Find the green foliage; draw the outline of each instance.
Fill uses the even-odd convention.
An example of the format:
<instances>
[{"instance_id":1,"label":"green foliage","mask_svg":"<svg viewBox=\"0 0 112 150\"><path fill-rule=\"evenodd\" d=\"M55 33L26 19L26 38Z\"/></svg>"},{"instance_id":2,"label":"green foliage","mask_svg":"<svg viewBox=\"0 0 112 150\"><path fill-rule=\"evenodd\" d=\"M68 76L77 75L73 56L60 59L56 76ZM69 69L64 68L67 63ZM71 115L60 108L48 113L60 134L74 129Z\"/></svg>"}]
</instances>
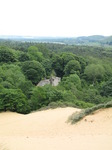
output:
<instances>
[{"instance_id":1,"label":"green foliage","mask_svg":"<svg viewBox=\"0 0 112 150\"><path fill-rule=\"evenodd\" d=\"M49 58L49 51L45 44L44 43L40 44L42 43L39 43L35 45L38 47L39 52L41 52L45 58Z\"/></svg>"},{"instance_id":2,"label":"green foliage","mask_svg":"<svg viewBox=\"0 0 112 150\"><path fill-rule=\"evenodd\" d=\"M30 46L28 49L28 55L31 61L32 60L33 60L41 62L43 58L43 54L40 52L39 52L37 47L35 46Z\"/></svg>"},{"instance_id":3,"label":"green foliage","mask_svg":"<svg viewBox=\"0 0 112 150\"><path fill-rule=\"evenodd\" d=\"M63 66L63 62L62 58L58 55L54 55L52 59L52 67L56 73L56 76L61 77L64 75L64 71L63 73L64 69Z\"/></svg>"},{"instance_id":4,"label":"green foliage","mask_svg":"<svg viewBox=\"0 0 112 150\"><path fill-rule=\"evenodd\" d=\"M20 62L29 61L29 59L30 59L28 54L26 53L21 53L18 59L19 59Z\"/></svg>"},{"instance_id":5,"label":"green foliage","mask_svg":"<svg viewBox=\"0 0 112 150\"><path fill-rule=\"evenodd\" d=\"M109 108L112 107L112 100L110 101L105 104L105 108Z\"/></svg>"},{"instance_id":6,"label":"green foliage","mask_svg":"<svg viewBox=\"0 0 112 150\"><path fill-rule=\"evenodd\" d=\"M107 80L112 77L112 63L106 62L104 62L103 66L105 70L105 79Z\"/></svg>"},{"instance_id":7,"label":"green foliage","mask_svg":"<svg viewBox=\"0 0 112 150\"><path fill-rule=\"evenodd\" d=\"M29 100L30 97L32 92L32 88L34 87L31 81L27 80L29 81L24 81L20 83L18 87L19 87Z\"/></svg>"},{"instance_id":8,"label":"green foliage","mask_svg":"<svg viewBox=\"0 0 112 150\"><path fill-rule=\"evenodd\" d=\"M51 108L56 107L73 106L71 107L85 108L93 106L93 104L89 103L79 100L77 100L76 96L70 91L63 90L65 91L63 91L57 87L54 87L50 85L47 85L43 87L37 87L33 89L31 99L31 108L33 108L33 110L40 109L42 107L49 106L47 107L51 106Z\"/></svg>"},{"instance_id":9,"label":"green foliage","mask_svg":"<svg viewBox=\"0 0 112 150\"><path fill-rule=\"evenodd\" d=\"M76 74L72 74L66 77L63 77L61 84L63 86L67 89L71 89L73 84L77 89L80 89L81 87L81 82L80 77Z\"/></svg>"},{"instance_id":10,"label":"green foliage","mask_svg":"<svg viewBox=\"0 0 112 150\"><path fill-rule=\"evenodd\" d=\"M63 107L64 106L62 102L59 103L59 101L57 102L53 102L49 103L48 107L49 105L49 108L51 108L54 109L52 108Z\"/></svg>"},{"instance_id":11,"label":"green foliage","mask_svg":"<svg viewBox=\"0 0 112 150\"><path fill-rule=\"evenodd\" d=\"M75 60L75 55L71 53L62 53L62 56L61 57L63 61L63 66L65 67L69 61L74 60Z\"/></svg>"},{"instance_id":12,"label":"green foliage","mask_svg":"<svg viewBox=\"0 0 112 150\"><path fill-rule=\"evenodd\" d=\"M85 114L83 110L81 112L77 112L73 114L69 117L68 122L71 122L72 124L76 123L85 117Z\"/></svg>"},{"instance_id":13,"label":"green foliage","mask_svg":"<svg viewBox=\"0 0 112 150\"><path fill-rule=\"evenodd\" d=\"M102 96L106 96L107 97L112 96L112 78L104 84L101 89L101 94Z\"/></svg>"},{"instance_id":14,"label":"green foliage","mask_svg":"<svg viewBox=\"0 0 112 150\"><path fill-rule=\"evenodd\" d=\"M32 92L31 101L31 109L32 107L34 111L35 110L48 105L49 103L58 101L62 99L63 99L63 92L59 90L58 90L54 87L51 86L51 85L47 85L43 87L35 87Z\"/></svg>"},{"instance_id":15,"label":"green foliage","mask_svg":"<svg viewBox=\"0 0 112 150\"><path fill-rule=\"evenodd\" d=\"M95 104L99 104L102 100L102 98L99 93L97 89L93 89L89 88L88 90L83 90L83 100L86 102L94 103Z\"/></svg>"},{"instance_id":16,"label":"green foliage","mask_svg":"<svg viewBox=\"0 0 112 150\"><path fill-rule=\"evenodd\" d=\"M36 61L27 61L23 63L22 68L23 71L25 75L28 79L32 81L33 84L37 84L41 79L45 77L45 70L43 66L41 65L42 64Z\"/></svg>"},{"instance_id":17,"label":"green foliage","mask_svg":"<svg viewBox=\"0 0 112 150\"><path fill-rule=\"evenodd\" d=\"M72 124L76 123L84 118L84 117L93 113L97 110L104 108L107 108L112 107L112 101L109 101L109 102L102 104L104 103L100 104L99 104L90 108L88 108L84 110L82 110L73 114L71 115L73 116L70 116L68 121L72 123Z\"/></svg>"},{"instance_id":18,"label":"green foliage","mask_svg":"<svg viewBox=\"0 0 112 150\"><path fill-rule=\"evenodd\" d=\"M0 98L0 110L7 110L14 111L22 113L26 113L30 112L30 106L32 111L35 110L40 109L43 107L59 107L69 106L81 108L85 108L90 107L96 104L102 103L106 103L111 100L112 96L112 88L111 84L112 70L112 52L111 48L107 47L88 46L76 45L70 45L47 43L24 42L4 41L0 41L0 96L3 98ZM38 83L38 82L44 78L49 78L52 76L56 76L61 77L62 81L60 82L58 86L54 87L50 85L46 85L43 87L35 87ZM105 107L109 107L112 103L108 103ZM66 42L70 41L69 39L65 39ZM97 37L91 37L92 40ZM91 112L91 108L87 111Z\"/></svg>"},{"instance_id":19,"label":"green foliage","mask_svg":"<svg viewBox=\"0 0 112 150\"><path fill-rule=\"evenodd\" d=\"M14 52L10 49L6 47L0 47L0 62L8 63L9 62L15 62L16 61L16 57Z\"/></svg>"},{"instance_id":20,"label":"green foliage","mask_svg":"<svg viewBox=\"0 0 112 150\"><path fill-rule=\"evenodd\" d=\"M66 104L66 103L76 107L79 108L85 108L92 107L94 104L87 102L85 102L81 100L77 100L76 96L71 92L69 91L64 91L63 96L63 103Z\"/></svg>"},{"instance_id":21,"label":"green foliage","mask_svg":"<svg viewBox=\"0 0 112 150\"><path fill-rule=\"evenodd\" d=\"M32 92L31 100L30 104L33 111L34 110L41 108L43 106L48 104L48 103L46 99L46 93L44 88L42 87L35 87Z\"/></svg>"},{"instance_id":22,"label":"green foliage","mask_svg":"<svg viewBox=\"0 0 112 150\"><path fill-rule=\"evenodd\" d=\"M21 72L21 68L19 66L12 64L8 65L10 64L5 64L0 67L1 72L0 70L0 76L2 80L1 83L5 88L18 88L18 87L20 83L25 81L25 77L23 73Z\"/></svg>"},{"instance_id":23,"label":"green foliage","mask_svg":"<svg viewBox=\"0 0 112 150\"><path fill-rule=\"evenodd\" d=\"M85 67L86 67L88 63L87 60L80 56L81 57L76 57L76 60L78 60L81 66L81 68L80 73L84 73Z\"/></svg>"},{"instance_id":24,"label":"green foliage","mask_svg":"<svg viewBox=\"0 0 112 150\"><path fill-rule=\"evenodd\" d=\"M69 61L65 67L64 71L66 76L71 75L69 74L74 74L77 73L78 75L81 69L80 63L79 62L75 60L70 60L72 61Z\"/></svg>"},{"instance_id":25,"label":"green foliage","mask_svg":"<svg viewBox=\"0 0 112 150\"><path fill-rule=\"evenodd\" d=\"M0 93L0 110L3 111L8 111L6 110L15 111L20 113L24 113L25 114L30 112L30 108L27 101L25 96L22 92L21 90L15 89L5 89L1 92Z\"/></svg>"},{"instance_id":26,"label":"green foliage","mask_svg":"<svg viewBox=\"0 0 112 150\"><path fill-rule=\"evenodd\" d=\"M45 87L47 98L49 102L49 103L53 101L58 101L63 99L63 93L60 89L59 91L57 88L47 85L49 86L45 86Z\"/></svg>"},{"instance_id":27,"label":"green foliage","mask_svg":"<svg viewBox=\"0 0 112 150\"><path fill-rule=\"evenodd\" d=\"M44 59L42 62L43 67L44 67L46 72L46 76L49 77L51 75L52 71L52 64L50 60L48 59Z\"/></svg>"},{"instance_id":28,"label":"green foliage","mask_svg":"<svg viewBox=\"0 0 112 150\"><path fill-rule=\"evenodd\" d=\"M95 84L97 82L101 82L102 79L103 81L105 74L105 70L102 65L98 64L91 64L89 65L85 68L85 72L84 72L87 77L86 81L87 80L88 80L92 83Z\"/></svg>"},{"instance_id":29,"label":"green foliage","mask_svg":"<svg viewBox=\"0 0 112 150\"><path fill-rule=\"evenodd\" d=\"M66 89L63 93L63 101L66 102L73 102L73 104L75 100L76 102L76 96L70 91L66 91Z\"/></svg>"}]
</instances>

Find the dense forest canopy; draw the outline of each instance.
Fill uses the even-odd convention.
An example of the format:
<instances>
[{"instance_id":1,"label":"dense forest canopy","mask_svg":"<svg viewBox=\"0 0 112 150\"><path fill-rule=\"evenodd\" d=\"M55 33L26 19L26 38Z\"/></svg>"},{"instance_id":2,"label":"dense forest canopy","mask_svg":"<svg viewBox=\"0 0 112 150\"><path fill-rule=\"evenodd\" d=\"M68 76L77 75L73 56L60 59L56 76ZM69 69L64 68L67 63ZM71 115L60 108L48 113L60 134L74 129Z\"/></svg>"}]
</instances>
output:
<instances>
[{"instance_id":1,"label":"dense forest canopy","mask_svg":"<svg viewBox=\"0 0 112 150\"><path fill-rule=\"evenodd\" d=\"M107 46L103 46L91 45L93 46L85 45L73 45L54 43L38 43L34 41L26 42L6 40L1 40L0 43L0 111L6 111L8 110L26 114L34 110L36 110L46 106L50 106L54 107L59 106L72 106L81 108L85 108L93 106L97 104L108 102L112 99L112 48ZM58 86L47 85L40 87L36 85L43 79L49 79L53 76L61 77L61 81ZM91 37L90 39L96 42L96 40L102 40L106 39L102 36L97 37ZM86 42L89 39L85 38Z\"/></svg>"}]
</instances>

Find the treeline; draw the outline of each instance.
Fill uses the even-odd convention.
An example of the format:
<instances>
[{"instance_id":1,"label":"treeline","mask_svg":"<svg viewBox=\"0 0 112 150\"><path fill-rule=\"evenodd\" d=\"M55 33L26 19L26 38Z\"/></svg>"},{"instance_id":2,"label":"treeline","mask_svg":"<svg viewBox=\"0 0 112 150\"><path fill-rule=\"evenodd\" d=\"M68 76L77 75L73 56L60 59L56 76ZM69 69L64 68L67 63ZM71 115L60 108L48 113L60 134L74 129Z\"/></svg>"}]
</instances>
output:
<instances>
[{"instance_id":1,"label":"treeline","mask_svg":"<svg viewBox=\"0 0 112 150\"><path fill-rule=\"evenodd\" d=\"M25 43L10 41L4 41L0 43L0 111L6 111L8 110L26 114L34 110L36 110L46 106L56 107L59 106L72 106L81 108L85 108L93 106L96 104L103 103L110 101L112 97L112 50L107 48L96 47L82 46L72 46L56 44L49 44ZM54 87L50 85L46 85L42 87L38 87L37 84L43 79L53 77L51 76L56 76L61 77L61 81L58 86Z\"/></svg>"},{"instance_id":2,"label":"treeline","mask_svg":"<svg viewBox=\"0 0 112 150\"><path fill-rule=\"evenodd\" d=\"M40 43L54 43L58 44L61 43L59 44L72 45L83 45L84 47L84 45L88 46L86 45L90 46L94 45L95 46L110 46L108 47L112 46L112 36L108 36L96 35L91 35L93 36L88 36L72 37L32 37L16 36L0 36L0 41L2 41L2 43L5 42L10 41L10 43L12 43L17 42L18 44L18 40L21 44L21 42L25 42Z\"/></svg>"}]
</instances>

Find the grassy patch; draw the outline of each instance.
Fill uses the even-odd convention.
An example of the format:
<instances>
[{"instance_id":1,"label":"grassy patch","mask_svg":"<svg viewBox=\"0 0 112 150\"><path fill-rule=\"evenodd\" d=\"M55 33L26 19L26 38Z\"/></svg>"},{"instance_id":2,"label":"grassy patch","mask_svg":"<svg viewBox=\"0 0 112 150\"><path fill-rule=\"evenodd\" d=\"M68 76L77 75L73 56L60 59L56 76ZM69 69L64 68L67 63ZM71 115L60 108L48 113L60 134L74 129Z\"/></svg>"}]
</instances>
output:
<instances>
[{"instance_id":1,"label":"grassy patch","mask_svg":"<svg viewBox=\"0 0 112 150\"><path fill-rule=\"evenodd\" d=\"M45 106L39 109L39 110L43 110L52 109L58 108L61 107L59 108L72 107L78 107L76 105L70 102L64 102L59 101L55 102L48 103L50 104L47 106Z\"/></svg>"},{"instance_id":2,"label":"grassy patch","mask_svg":"<svg viewBox=\"0 0 112 150\"><path fill-rule=\"evenodd\" d=\"M110 101L108 102L103 104L99 104L90 108L85 109L80 111L81 112L77 112L71 115L68 120L70 122L73 124L76 123L81 120L86 116L91 114L95 111L102 108L108 108L112 107L112 101Z\"/></svg>"},{"instance_id":3,"label":"grassy patch","mask_svg":"<svg viewBox=\"0 0 112 150\"><path fill-rule=\"evenodd\" d=\"M81 101L75 100L74 102L64 101L66 102L62 101L52 102L48 104L50 105L46 106L45 106L39 109L40 110L54 109L57 108L61 107L62 108L68 107L81 108L86 108L94 106L94 104L88 103Z\"/></svg>"}]
</instances>

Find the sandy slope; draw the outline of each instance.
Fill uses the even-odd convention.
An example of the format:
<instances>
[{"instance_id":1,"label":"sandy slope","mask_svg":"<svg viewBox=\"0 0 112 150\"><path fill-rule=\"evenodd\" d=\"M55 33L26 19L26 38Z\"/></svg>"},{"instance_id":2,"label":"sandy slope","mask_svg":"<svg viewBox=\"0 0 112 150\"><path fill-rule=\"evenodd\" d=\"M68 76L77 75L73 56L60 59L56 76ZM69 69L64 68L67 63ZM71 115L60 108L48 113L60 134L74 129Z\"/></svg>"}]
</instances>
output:
<instances>
[{"instance_id":1,"label":"sandy slope","mask_svg":"<svg viewBox=\"0 0 112 150\"><path fill-rule=\"evenodd\" d=\"M94 115L91 115L85 118L80 122L74 125L73 125L66 123L67 119L72 113L76 111L80 111L80 110L73 108L56 108L58 109L42 111L33 113L27 115L23 115L15 113L8 112L4 113L0 113L0 150L3 150L5 147L5 150L70 150L90 150L88 149L95 150L112 150L112 108L96 112Z\"/></svg>"}]
</instances>

